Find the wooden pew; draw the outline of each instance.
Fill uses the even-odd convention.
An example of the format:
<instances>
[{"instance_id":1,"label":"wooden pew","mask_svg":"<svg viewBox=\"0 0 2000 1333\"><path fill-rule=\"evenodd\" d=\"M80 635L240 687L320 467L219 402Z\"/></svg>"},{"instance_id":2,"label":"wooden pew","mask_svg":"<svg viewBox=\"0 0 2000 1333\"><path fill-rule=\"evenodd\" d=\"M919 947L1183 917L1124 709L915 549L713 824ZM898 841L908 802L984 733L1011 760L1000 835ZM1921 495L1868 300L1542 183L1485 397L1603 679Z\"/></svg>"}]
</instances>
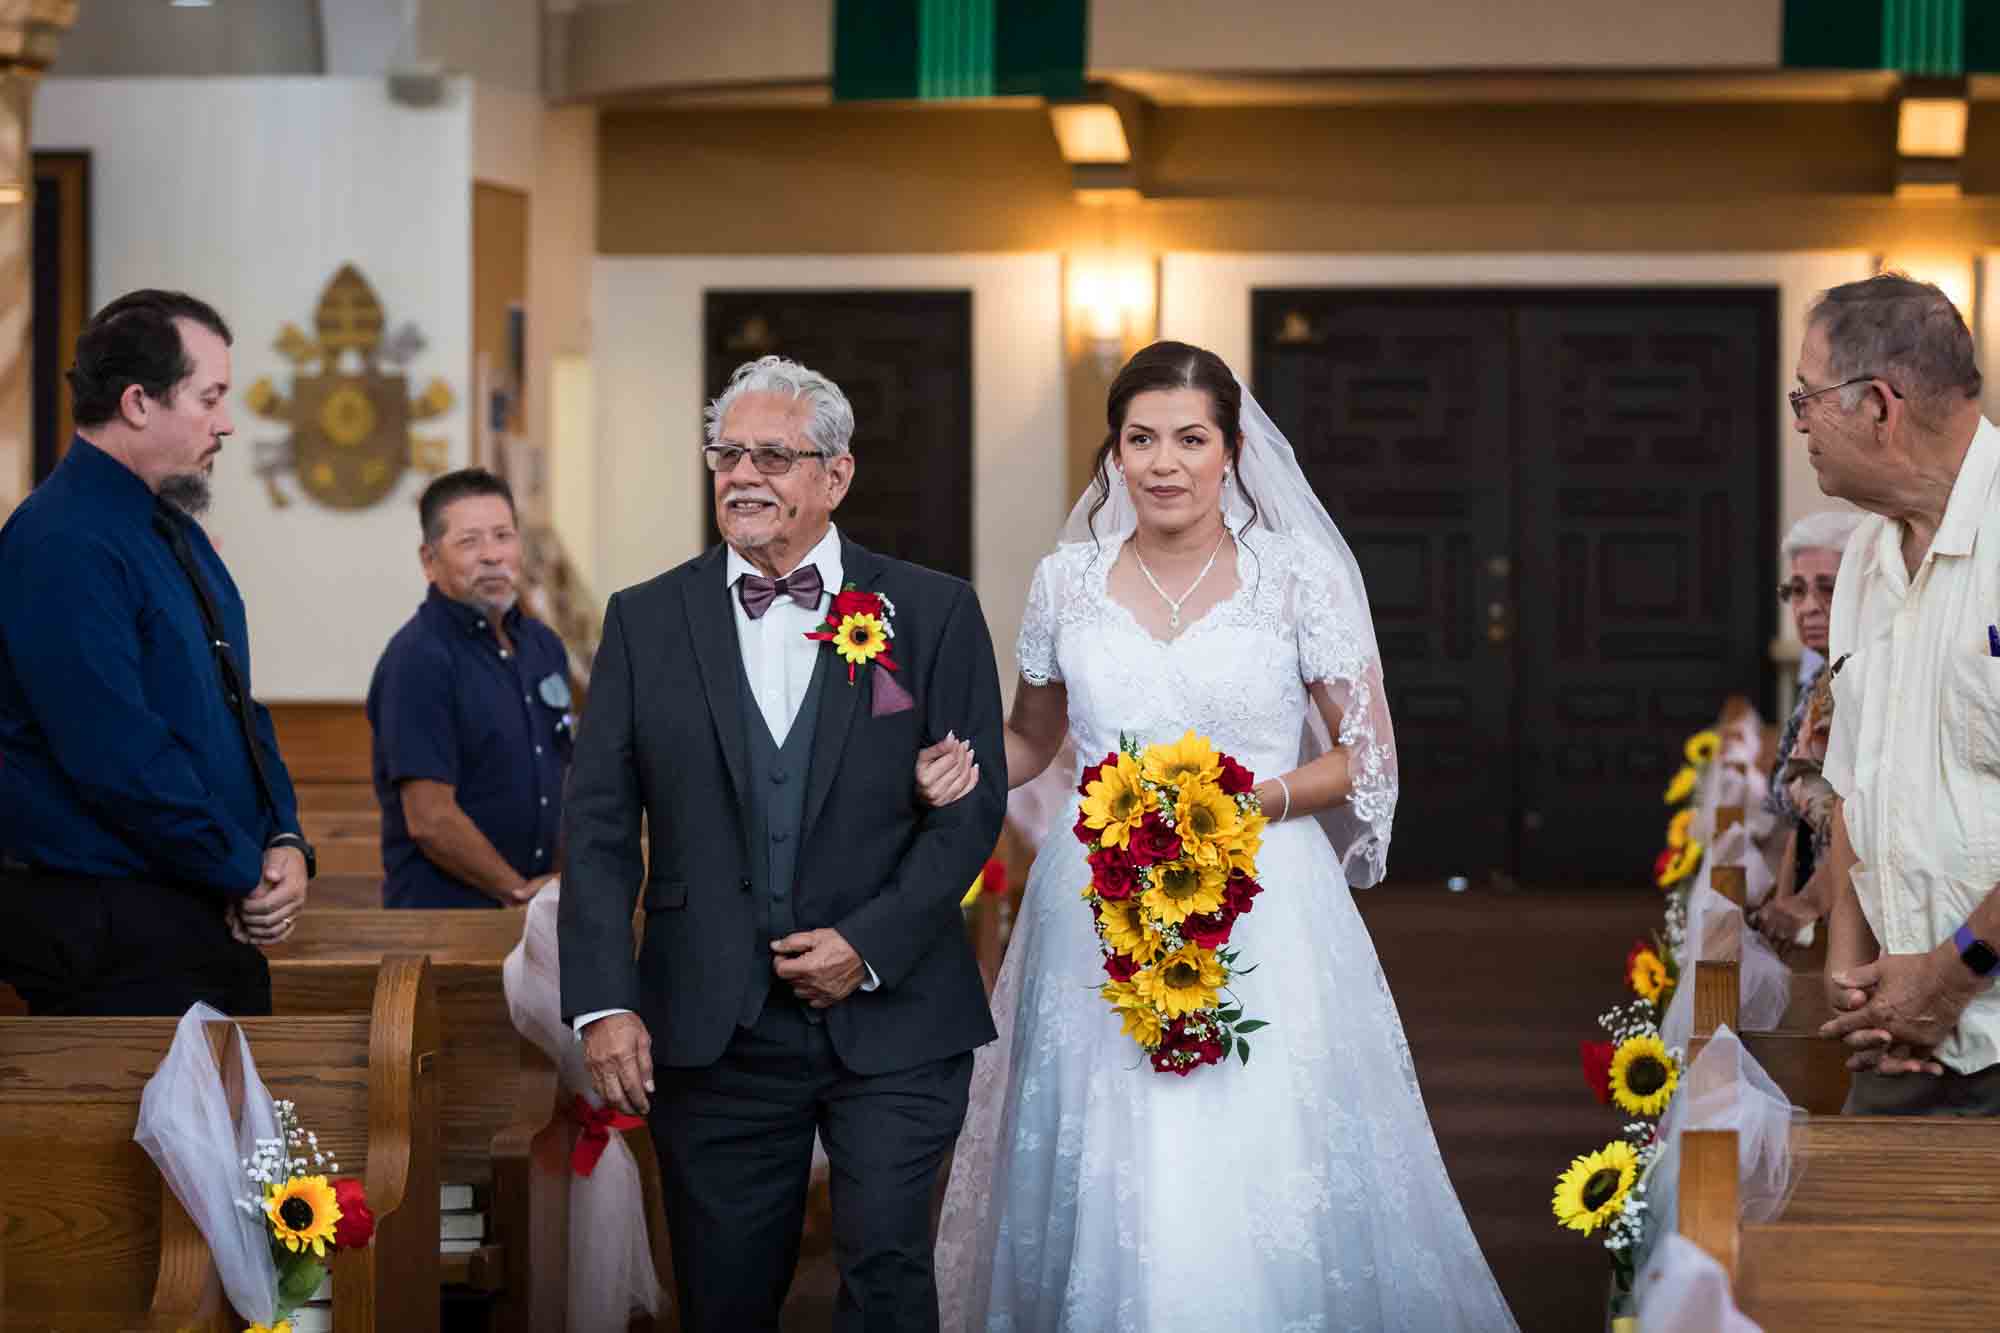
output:
<instances>
[{"instance_id":1,"label":"wooden pew","mask_svg":"<svg viewBox=\"0 0 2000 1333\"><path fill-rule=\"evenodd\" d=\"M1851 1078L1845 1064L1849 1052L1841 1042L1819 1037L1815 1028L1825 1012L1825 998L1817 976L1792 973L1792 997L1787 1010L1788 1023L1795 1014L1807 1019L1800 1027L1768 1031L1743 1031L1739 1024L1740 964L1703 961L1696 964L1693 1031L1688 1058L1690 1065L1719 1026L1727 1026L1739 1036L1745 1048L1793 1102L1814 1115L1838 1116L1845 1102Z\"/></svg>"},{"instance_id":2,"label":"wooden pew","mask_svg":"<svg viewBox=\"0 0 2000 1333\"><path fill-rule=\"evenodd\" d=\"M2000 1260L2000 1124L1965 1120L1815 1118L1807 1122L1797 1149L1804 1161L1797 1190L1781 1218L1769 1223L1738 1223L1737 1137L1733 1131L1690 1132L1682 1137L1678 1230L1718 1260L1729 1275L1738 1306L1771 1333L1835 1327L1867 1333L1903 1333L1910 1328L1992 1330L1992 1272Z\"/></svg>"},{"instance_id":3,"label":"wooden pew","mask_svg":"<svg viewBox=\"0 0 2000 1333\"><path fill-rule=\"evenodd\" d=\"M443 1100L439 1180L484 1188L488 1194L488 1244L475 1253L443 1255L442 1280L496 1293L496 1327L528 1333L559 1326L566 1303L569 1155L577 1136L554 1068L540 1049L516 1032L506 1002L501 966L519 939L523 915L516 911L391 911L305 912L292 938L270 950L275 1008L280 1013L326 1013L347 1011L366 993L377 958L392 952L423 952L432 959L443 1035L438 1067ZM626 1133L645 1179L656 1262L662 1274L670 1273L656 1164L644 1129Z\"/></svg>"},{"instance_id":4,"label":"wooden pew","mask_svg":"<svg viewBox=\"0 0 2000 1333\"><path fill-rule=\"evenodd\" d=\"M10 1333L157 1328L226 1333L233 1328L208 1249L147 1155L132 1139L143 1088L172 1043L178 1020L159 1018L0 1018L0 1173L8 1287L0 1327ZM296 1101L301 1120L365 1187L379 1226L372 1246L338 1255L333 1265L334 1298L340 1329L426 1332L438 1329L436 1248L413 1240L437 1234L437 1005L427 962L420 958L387 958L363 1010L335 1017L241 1019L260 1074L274 1097ZM224 1055L224 1081L240 1073L228 1024L210 1033Z\"/></svg>"}]
</instances>

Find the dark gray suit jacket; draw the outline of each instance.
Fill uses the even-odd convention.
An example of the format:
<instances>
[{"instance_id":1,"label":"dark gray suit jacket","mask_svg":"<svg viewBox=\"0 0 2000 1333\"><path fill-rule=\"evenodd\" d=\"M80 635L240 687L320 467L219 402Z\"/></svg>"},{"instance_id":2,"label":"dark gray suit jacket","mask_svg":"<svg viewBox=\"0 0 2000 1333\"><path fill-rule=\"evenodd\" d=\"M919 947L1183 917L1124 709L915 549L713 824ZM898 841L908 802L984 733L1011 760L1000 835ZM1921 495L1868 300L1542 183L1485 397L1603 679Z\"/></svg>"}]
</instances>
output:
<instances>
[{"instance_id":1,"label":"dark gray suit jacket","mask_svg":"<svg viewBox=\"0 0 2000 1333\"><path fill-rule=\"evenodd\" d=\"M656 1063L698 1068L718 1060L733 1035L745 987L770 964L769 941L757 937L747 858L744 806L748 764L739 684L743 670L721 547L610 599L565 799L560 944L564 1018L607 1008L636 1009L649 1028ZM846 581L894 603L896 680L915 697L914 709L873 717L867 670L850 686L843 669L824 686L812 753L796 897L799 927L836 929L877 973L880 989L854 995L825 1012L828 1034L841 1061L857 1074L885 1073L969 1050L995 1037L984 986L962 924L959 900L996 845L1005 811L1006 782L1000 692L990 637L973 588L962 581L842 541ZM982 771L977 790L945 809L921 806L913 779L916 753L950 730L974 746ZM644 943L634 959L629 924L643 884ZM642 815L650 854L640 858Z\"/></svg>"}]
</instances>

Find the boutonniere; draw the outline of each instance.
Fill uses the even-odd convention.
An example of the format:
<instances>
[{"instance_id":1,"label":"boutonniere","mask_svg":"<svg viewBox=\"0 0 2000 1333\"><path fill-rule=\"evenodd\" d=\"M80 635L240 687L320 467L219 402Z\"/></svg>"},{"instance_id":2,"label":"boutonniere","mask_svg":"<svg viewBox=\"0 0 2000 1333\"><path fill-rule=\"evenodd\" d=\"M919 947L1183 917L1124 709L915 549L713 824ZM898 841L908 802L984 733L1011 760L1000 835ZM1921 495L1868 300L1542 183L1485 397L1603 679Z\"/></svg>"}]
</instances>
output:
<instances>
[{"instance_id":1,"label":"boutonniere","mask_svg":"<svg viewBox=\"0 0 2000 1333\"><path fill-rule=\"evenodd\" d=\"M855 685L859 669L872 666L886 669L870 672L874 680L873 715L880 716L913 707L914 699L888 674L900 670L891 653L895 632L893 603L878 593L859 590L851 582L832 597L826 619L819 628L806 634L806 638L827 644L847 665L848 684Z\"/></svg>"}]
</instances>

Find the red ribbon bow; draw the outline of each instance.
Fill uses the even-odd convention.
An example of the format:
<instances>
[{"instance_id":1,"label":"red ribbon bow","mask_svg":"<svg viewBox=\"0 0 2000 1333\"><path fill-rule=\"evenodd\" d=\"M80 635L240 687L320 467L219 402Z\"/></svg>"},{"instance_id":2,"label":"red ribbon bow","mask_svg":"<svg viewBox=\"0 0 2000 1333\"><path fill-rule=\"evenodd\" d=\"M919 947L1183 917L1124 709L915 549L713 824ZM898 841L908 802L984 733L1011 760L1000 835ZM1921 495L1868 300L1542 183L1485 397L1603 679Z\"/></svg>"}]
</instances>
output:
<instances>
[{"instance_id":1,"label":"red ribbon bow","mask_svg":"<svg viewBox=\"0 0 2000 1333\"><path fill-rule=\"evenodd\" d=\"M643 1118L618 1112L610 1106L592 1107L583 1095L577 1094L570 1108L570 1116L582 1129L572 1153L571 1164L574 1174L587 1177L591 1175L608 1145L611 1130L623 1131L642 1127L647 1123Z\"/></svg>"}]
</instances>

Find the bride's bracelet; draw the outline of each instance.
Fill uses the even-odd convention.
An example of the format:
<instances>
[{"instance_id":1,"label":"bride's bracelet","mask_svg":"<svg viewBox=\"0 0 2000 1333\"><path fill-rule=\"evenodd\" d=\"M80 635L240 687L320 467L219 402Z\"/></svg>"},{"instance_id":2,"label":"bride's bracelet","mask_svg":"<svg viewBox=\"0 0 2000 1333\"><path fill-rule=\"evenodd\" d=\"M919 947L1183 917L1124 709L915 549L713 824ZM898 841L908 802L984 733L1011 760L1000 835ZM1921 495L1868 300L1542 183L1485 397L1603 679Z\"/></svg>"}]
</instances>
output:
<instances>
[{"instance_id":1,"label":"bride's bracelet","mask_svg":"<svg viewBox=\"0 0 2000 1333\"><path fill-rule=\"evenodd\" d=\"M1282 776L1273 775L1272 780L1278 784L1284 796L1284 805L1281 813L1275 822L1282 822L1288 817L1291 803L1291 795L1288 784Z\"/></svg>"}]
</instances>

